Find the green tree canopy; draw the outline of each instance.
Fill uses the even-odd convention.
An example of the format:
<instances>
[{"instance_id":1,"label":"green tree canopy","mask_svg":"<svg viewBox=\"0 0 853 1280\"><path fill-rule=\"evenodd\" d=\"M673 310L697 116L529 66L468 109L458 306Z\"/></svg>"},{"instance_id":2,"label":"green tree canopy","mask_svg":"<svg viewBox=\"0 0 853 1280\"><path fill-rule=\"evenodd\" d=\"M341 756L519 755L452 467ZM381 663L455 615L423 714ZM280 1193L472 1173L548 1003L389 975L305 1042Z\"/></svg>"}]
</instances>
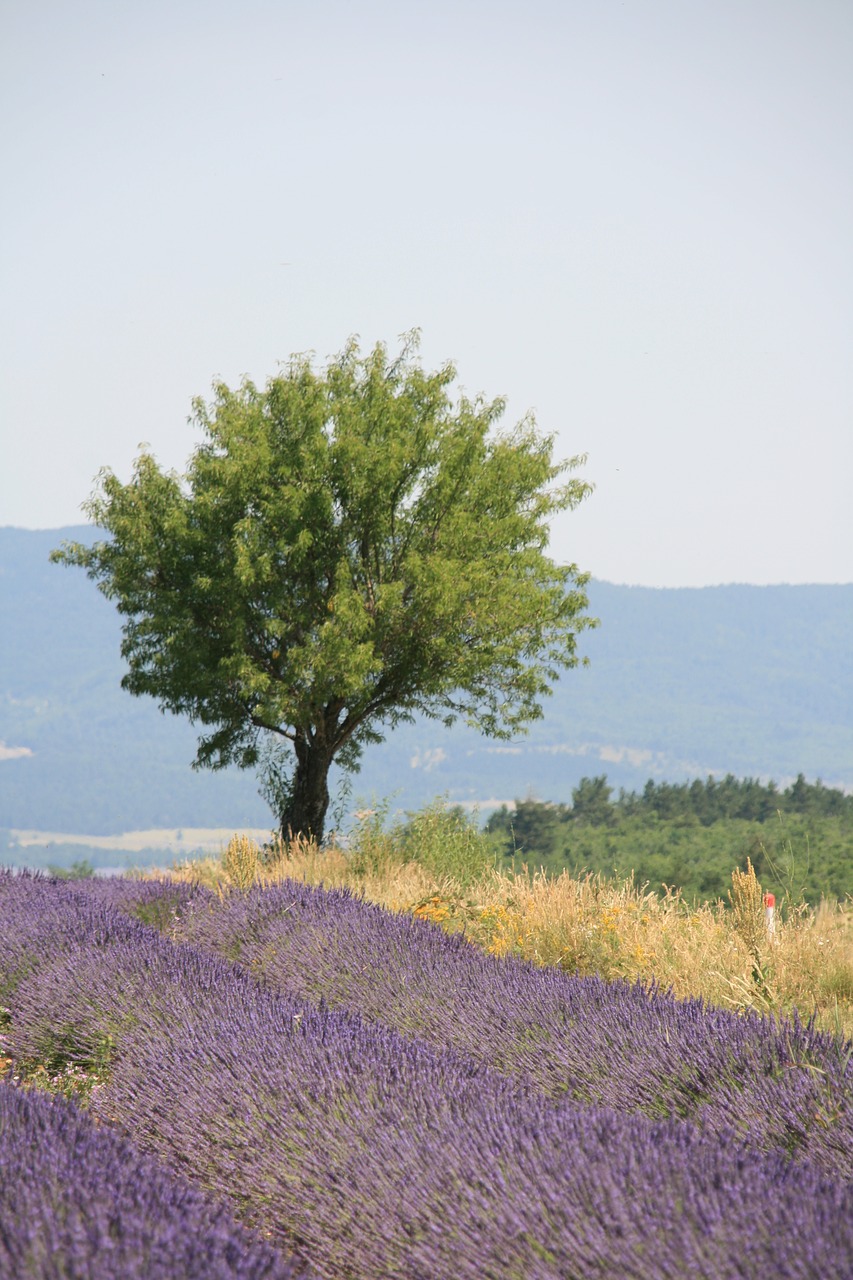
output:
<instances>
[{"instance_id":1,"label":"green tree canopy","mask_svg":"<svg viewBox=\"0 0 853 1280\"><path fill-rule=\"evenodd\" d=\"M594 825L608 824L612 819L613 813L610 803L612 792L605 775L590 778L586 777L581 779L579 785L572 790L572 804L571 817L576 822Z\"/></svg>"},{"instance_id":2,"label":"green tree canopy","mask_svg":"<svg viewBox=\"0 0 853 1280\"><path fill-rule=\"evenodd\" d=\"M577 665L576 633L595 622L585 615L587 576L546 556L549 519L583 501L591 486L567 475L585 459L552 462L553 438L539 434L530 415L509 431L496 431L505 401L450 397L454 365L426 374L416 359L416 334L393 361L382 343L362 357L354 340L320 372L307 356L298 356L262 390L246 379L237 390L215 384L213 402L194 401L194 420L204 435L183 477L161 470L150 453L142 451L127 485L106 469L84 510L108 537L89 546L65 543L52 558L83 567L123 616L124 688L156 698L163 710L186 715L201 729L196 766L258 766L283 830L323 837L331 763L355 769L364 746L419 712L451 724L459 716L488 735L507 738L541 715L541 700L561 669Z\"/></svg>"}]
</instances>

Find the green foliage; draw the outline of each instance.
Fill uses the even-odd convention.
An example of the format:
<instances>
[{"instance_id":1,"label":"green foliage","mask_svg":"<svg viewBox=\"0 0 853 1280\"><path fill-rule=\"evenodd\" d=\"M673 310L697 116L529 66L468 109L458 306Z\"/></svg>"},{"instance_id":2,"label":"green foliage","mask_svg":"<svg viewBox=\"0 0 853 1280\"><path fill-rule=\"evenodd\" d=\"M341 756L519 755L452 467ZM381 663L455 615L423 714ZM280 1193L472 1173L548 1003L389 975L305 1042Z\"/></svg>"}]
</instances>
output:
<instances>
[{"instance_id":1,"label":"green foliage","mask_svg":"<svg viewBox=\"0 0 853 1280\"><path fill-rule=\"evenodd\" d=\"M437 800L423 809L407 815L406 821L396 827L396 835L404 856L420 863L434 878L450 877L464 888L482 876L486 869L495 865L497 856L494 841L480 830L476 822L459 806L448 807L443 800Z\"/></svg>"},{"instance_id":2,"label":"green foliage","mask_svg":"<svg viewBox=\"0 0 853 1280\"><path fill-rule=\"evenodd\" d=\"M614 819L614 815L610 800L612 793L605 776L591 778L583 778L572 793L572 818L577 824L610 825Z\"/></svg>"},{"instance_id":3,"label":"green foliage","mask_svg":"<svg viewBox=\"0 0 853 1280\"><path fill-rule=\"evenodd\" d=\"M331 762L355 769L364 747L418 712L449 724L459 717L488 735L508 738L537 717L559 669L577 665L576 632L588 625L585 575L546 557L549 520L583 500L590 486L563 477L582 460L552 463L552 438L539 435L530 416L506 433L495 432L505 402L449 398L456 371L450 363L427 375L413 358L414 335L394 362L381 344L362 358L354 341L320 373L302 356L260 390L247 379L236 392L219 383L211 405L195 401L195 422L207 438L195 451L185 477L161 471L151 454L141 453L128 485L106 469L85 510L110 537L91 546L67 543L53 558L85 568L123 617L124 689L156 698L162 710L185 715L201 729L196 764L211 767L262 765L263 788L280 806L282 829L322 837Z\"/></svg>"},{"instance_id":4,"label":"green foliage","mask_svg":"<svg viewBox=\"0 0 853 1280\"><path fill-rule=\"evenodd\" d=\"M504 807L492 814L485 827L499 842L504 859L517 858L556 872L565 869L575 876L588 871L617 877L630 875L660 892L666 886L681 888L689 901L726 898L732 866L749 860L763 883L790 912L802 899L815 905L822 897L842 899L853 893L853 797L818 784L808 785L801 776L783 792L771 784L729 778L677 785L649 782L641 793L624 793L605 802L606 779L584 779L576 790L574 806L553 805L529 799L518 803L513 813Z\"/></svg>"},{"instance_id":5,"label":"green foliage","mask_svg":"<svg viewBox=\"0 0 853 1280\"><path fill-rule=\"evenodd\" d=\"M390 806L387 800L374 803L372 807L362 808L355 813L355 825L349 835L347 842L349 868L354 876L374 876L386 874L389 869L402 861L395 833L386 825Z\"/></svg>"},{"instance_id":6,"label":"green foliage","mask_svg":"<svg viewBox=\"0 0 853 1280\"><path fill-rule=\"evenodd\" d=\"M66 867L50 864L47 868L48 873L52 876L63 879L88 879L94 877L95 869L87 858L73 861L70 867Z\"/></svg>"},{"instance_id":7,"label":"green foliage","mask_svg":"<svg viewBox=\"0 0 853 1280\"><path fill-rule=\"evenodd\" d=\"M173 894L163 894L146 901L140 901L132 907L130 913L144 924L157 929L161 933L168 934L171 928L175 925L181 900L180 893Z\"/></svg>"},{"instance_id":8,"label":"green foliage","mask_svg":"<svg viewBox=\"0 0 853 1280\"><path fill-rule=\"evenodd\" d=\"M451 878L458 886L465 888L482 876L487 869L495 867L498 857L498 846L494 838L481 830L476 820L459 806L448 806L444 798L438 798L423 808L389 824L387 801L356 813L356 823L347 841L349 870L354 876L382 876L408 862L419 863L437 882Z\"/></svg>"}]
</instances>

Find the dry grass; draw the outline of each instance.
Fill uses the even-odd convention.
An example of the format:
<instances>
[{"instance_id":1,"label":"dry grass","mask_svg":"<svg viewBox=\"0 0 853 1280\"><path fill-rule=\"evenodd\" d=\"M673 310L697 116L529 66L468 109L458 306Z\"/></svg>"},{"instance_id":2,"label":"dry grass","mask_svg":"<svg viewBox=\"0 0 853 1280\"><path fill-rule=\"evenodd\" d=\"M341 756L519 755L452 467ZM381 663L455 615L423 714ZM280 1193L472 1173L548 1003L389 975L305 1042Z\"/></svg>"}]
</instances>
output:
<instances>
[{"instance_id":1,"label":"dry grass","mask_svg":"<svg viewBox=\"0 0 853 1280\"><path fill-rule=\"evenodd\" d=\"M347 888L369 900L396 911L409 911L430 897L436 888L436 879L417 862L386 859L378 865L354 866L353 853L335 845L320 850L314 843L298 837L290 842L281 841L271 846L261 846L243 836L234 835L221 859L211 857L179 863L169 873L174 879L201 884L216 891L229 887L246 888L252 884L271 885L288 879L328 888ZM452 892L457 886L448 883L443 886Z\"/></svg>"},{"instance_id":2,"label":"dry grass","mask_svg":"<svg viewBox=\"0 0 853 1280\"><path fill-rule=\"evenodd\" d=\"M218 889L273 883L290 878L309 884L348 888L371 901L434 921L450 932L463 931L472 942L497 955L513 955L580 974L656 983L682 997L697 996L716 1006L785 1014L797 1007L805 1018L816 1012L821 1027L853 1037L853 904L822 904L816 912L801 904L778 921L772 938L766 930L761 887L749 862L745 871L734 870L728 906L720 901L691 908L675 891L662 898L629 880L614 881L591 875L581 879L522 870L483 869L478 877L464 882L436 870L435 857L413 857L376 823L363 823L346 849L337 845L321 850L303 839L261 847L246 837L234 836L223 857L181 864L171 874Z\"/></svg>"},{"instance_id":3,"label":"dry grass","mask_svg":"<svg viewBox=\"0 0 853 1280\"><path fill-rule=\"evenodd\" d=\"M718 902L690 908L676 892L662 898L635 885L632 880L614 882L593 875L577 881L565 873L555 878L537 874L494 874L481 916L472 931L475 939L497 954L516 954L540 963L609 979L653 980L682 997L699 996L711 1003L740 1010L787 1012L796 1007L807 1017L816 1009L822 1026L853 1035L853 905L823 904L816 913L802 907L778 924L772 938L767 934L760 886L749 864L747 872L734 871L731 909Z\"/></svg>"}]
</instances>

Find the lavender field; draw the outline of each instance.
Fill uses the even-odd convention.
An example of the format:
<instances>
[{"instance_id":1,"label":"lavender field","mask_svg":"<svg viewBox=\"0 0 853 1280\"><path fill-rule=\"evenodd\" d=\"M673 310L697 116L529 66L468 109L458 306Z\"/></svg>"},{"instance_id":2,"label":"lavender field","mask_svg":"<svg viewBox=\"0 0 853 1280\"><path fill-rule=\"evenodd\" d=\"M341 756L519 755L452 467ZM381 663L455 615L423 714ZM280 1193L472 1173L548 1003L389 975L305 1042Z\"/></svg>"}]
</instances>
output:
<instances>
[{"instance_id":1,"label":"lavender field","mask_svg":"<svg viewBox=\"0 0 853 1280\"><path fill-rule=\"evenodd\" d=\"M0 1085L0 1277L266 1276L422 1280L584 1280L588 1277L843 1277L853 1275L853 1047L801 1023L730 1014L639 987L580 978L485 954L430 923L394 915L348 894L289 883L222 896L175 882L64 881L0 872L0 999L6 1078ZM34 1081L85 1080L77 1104L35 1093Z\"/></svg>"}]
</instances>

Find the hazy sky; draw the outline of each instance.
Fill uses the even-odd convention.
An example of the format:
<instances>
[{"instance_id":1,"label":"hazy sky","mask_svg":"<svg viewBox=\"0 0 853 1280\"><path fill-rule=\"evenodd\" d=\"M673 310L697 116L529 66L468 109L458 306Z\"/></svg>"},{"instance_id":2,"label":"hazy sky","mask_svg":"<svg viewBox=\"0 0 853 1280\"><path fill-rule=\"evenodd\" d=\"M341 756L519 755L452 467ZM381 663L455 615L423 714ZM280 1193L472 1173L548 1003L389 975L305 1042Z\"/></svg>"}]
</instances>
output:
<instances>
[{"instance_id":1,"label":"hazy sky","mask_svg":"<svg viewBox=\"0 0 853 1280\"><path fill-rule=\"evenodd\" d=\"M466 391L509 396L507 426L531 407L563 457L587 451L593 498L553 527L551 554L611 581L652 585L853 581L853 8L849 0L465 0L420 2L344 0L8 0L0 6L2 203L0 524L47 528L77 522L97 471L106 464L126 479L140 442L148 442L163 465L182 469L197 440L187 421L192 396L208 394L213 378L266 380L293 351L315 350L321 360L358 333L365 347L420 326L425 365L455 359Z\"/></svg>"}]
</instances>

